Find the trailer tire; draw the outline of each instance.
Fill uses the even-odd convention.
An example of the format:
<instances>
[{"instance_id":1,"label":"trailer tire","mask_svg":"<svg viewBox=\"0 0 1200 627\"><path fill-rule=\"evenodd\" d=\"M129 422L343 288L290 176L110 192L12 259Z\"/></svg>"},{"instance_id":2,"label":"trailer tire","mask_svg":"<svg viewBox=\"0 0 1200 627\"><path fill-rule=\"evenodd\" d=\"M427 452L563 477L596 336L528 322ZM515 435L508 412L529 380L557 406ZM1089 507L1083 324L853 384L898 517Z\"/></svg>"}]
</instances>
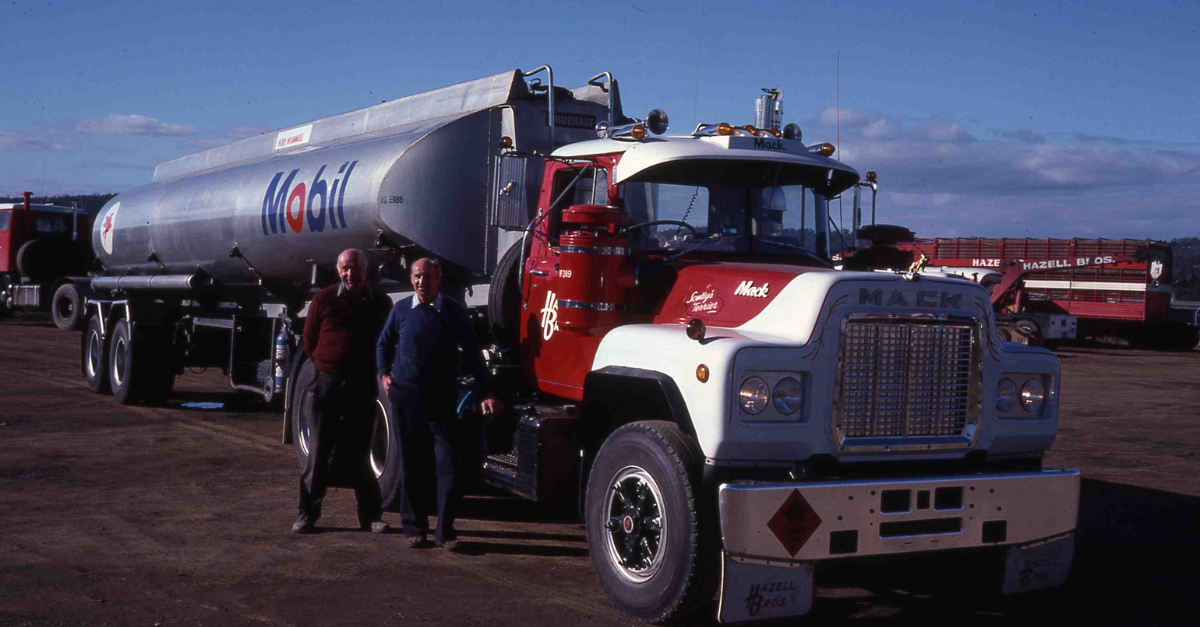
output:
<instances>
[{"instance_id":1,"label":"trailer tire","mask_svg":"<svg viewBox=\"0 0 1200 627\"><path fill-rule=\"evenodd\" d=\"M90 389L95 393L106 394L111 392L111 386L108 371L108 343L101 333L100 320L98 316L91 316L81 340L81 369Z\"/></svg>"},{"instance_id":2,"label":"trailer tire","mask_svg":"<svg viewBox=\"0 0 1200 627\"><path fill-rule=\"evenodd\" d=\"M520 340L521 295L518 291L519 263L523 242L517 242L506 251L497 264L489 289L488 302L488 319L494 342L500 349L508 349L516 346Z\"/></svg>"},{"instance_id":3,"label":"trailer tire","mask_svg":"<svg viewBox=\"0 0 1200 627\"><path fill-rule=\"evenodd\" d=\"M60 285L53 295L51 303L51 312L55 324L61 331L73 331L81 329L85 319L82 308L82 300L78 287L73 283L67 282Z\"/></svg>"},{"instance_id":4,"label":"trailer tire","mask_svg":"<svg viewBox=\"0 0 1200 627\"><path fill-rule=\"evenodd\" d=\"M714 560L718 553L710 544L710 514L704 507L699 476L702 459L695 443L672 422L634 422L617 428L600 447L589 476L585 509L585 524L590 556L600 584L612 604L631 617L654 624L674 622L708 611L713 592L712 575L718 570Z\"/></svg>"},{"instance_id":5,"label":"trailer tire","mask_svg":"<svg viewBox=\"0 0 1200 627\"><path fill-rule=\"evenodd\" d=\"M135 360L141 357L134 349L131 330L127 320L121 319L113 325L108 348L108 370L110 385L114 398L121 404L132 404L138 400L137 389L140 385L140 369Z\"/></svg>"},{"instance_id":6,"label":"trailer tire","mask_svg":"<svg viewBox=\"0 0 1200 627\"><path fill-rule=\"evenodd\" d=\"M305 360L296 375L292 389L291 409L292 429L292 441L299 469L303 472L307 464L309 453L308 441L309 437L309 426L312 422L314 407L311 388L316 376L315 368L311 360Z\"/></svg>"},{"instance_id":7,"label":"trailer tire","mask_svg":"<svg viewBox=\"0 0 1200 627\"><path fill-rule=\"evenodd\" d=\"M378 481L382 505L385 511L399 511L398 501L402 470L400 464L398 428L391 410L391 402L380 384L375 404L374 427L370 444L370 465Z\"/></svg>"}]
</instances>

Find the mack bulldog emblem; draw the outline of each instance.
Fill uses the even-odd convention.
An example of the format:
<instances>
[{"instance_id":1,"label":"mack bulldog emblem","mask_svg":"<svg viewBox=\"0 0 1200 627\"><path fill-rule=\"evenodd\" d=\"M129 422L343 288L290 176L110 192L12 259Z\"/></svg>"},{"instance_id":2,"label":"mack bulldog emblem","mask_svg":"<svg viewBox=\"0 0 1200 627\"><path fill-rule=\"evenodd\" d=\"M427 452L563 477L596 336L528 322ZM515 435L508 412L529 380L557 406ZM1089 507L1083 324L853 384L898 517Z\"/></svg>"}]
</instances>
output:
<instances>
[{"instance_id":1,"label":"mack bulldog emblem","mask_svg":"<svg viewBox=\"0 0 1200 627\"><path fill-rule=\"evenodd\" d=\"M907 307L955 309L961 309L962 294L950 294L946 292L934 291L925 291L905 292L901 290L886 291L881 289L873 290L860 288L860 305L868 305L892 307Z\"/></svg>"}]
</instances>

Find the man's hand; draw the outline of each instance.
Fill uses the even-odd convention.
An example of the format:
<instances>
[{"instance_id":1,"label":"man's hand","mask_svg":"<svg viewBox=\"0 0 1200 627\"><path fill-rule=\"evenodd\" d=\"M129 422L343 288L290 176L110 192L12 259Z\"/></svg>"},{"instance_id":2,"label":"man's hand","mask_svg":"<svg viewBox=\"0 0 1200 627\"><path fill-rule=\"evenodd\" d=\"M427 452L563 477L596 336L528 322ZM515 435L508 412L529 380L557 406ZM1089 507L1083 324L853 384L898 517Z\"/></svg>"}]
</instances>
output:
<instances>
[{"instance_id":1,"label":"man's hand","mask_svg":"<svg viewBox=\"0 0 1200 627\"><path fill-rule=\"evenodd\" d=\"M392 384L393 380L391 376L383 374L380 379L383 391L386 395L388 393Z\"/></svg>"},{"instance_id":2,"label":"man's hand","mask_svg":"<svg viewBox=\"0 0 1200 627\"><path fill-rule=\"evenodd\" d=\"M481 414L490 418L495 417L503 413L504 407L502 402L492 394L488 394L482 401L480 405Z\"/></svg>"}]
</instances>

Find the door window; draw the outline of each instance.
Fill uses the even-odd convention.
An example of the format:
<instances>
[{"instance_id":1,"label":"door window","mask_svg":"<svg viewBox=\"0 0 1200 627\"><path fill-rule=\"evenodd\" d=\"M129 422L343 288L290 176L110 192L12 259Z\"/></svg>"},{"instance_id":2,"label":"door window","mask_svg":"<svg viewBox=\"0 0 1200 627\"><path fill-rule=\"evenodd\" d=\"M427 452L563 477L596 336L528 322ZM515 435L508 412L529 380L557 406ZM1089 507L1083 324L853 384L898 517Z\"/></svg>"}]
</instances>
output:
<instances>
[{"instance_id":1,"label":"door window","mask_svg":"<svg viewBox=\"0 0 1200 627\"><path fill-rule=\"evenodd\" d=\"M6 231L9 229L10 219L10 212L6 211L0 213L0 231Z\"/></svg>"}]
</instances>

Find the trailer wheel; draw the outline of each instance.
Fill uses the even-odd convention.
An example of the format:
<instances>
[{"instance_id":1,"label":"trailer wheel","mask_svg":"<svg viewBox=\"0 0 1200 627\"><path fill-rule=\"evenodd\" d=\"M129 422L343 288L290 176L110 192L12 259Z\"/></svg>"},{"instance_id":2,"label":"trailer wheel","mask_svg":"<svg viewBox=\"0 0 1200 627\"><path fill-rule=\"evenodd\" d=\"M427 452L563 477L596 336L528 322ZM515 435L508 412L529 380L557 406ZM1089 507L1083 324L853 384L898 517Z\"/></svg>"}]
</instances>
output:
<instances>
[{"instance_id":1,"label":"trailer wheel","mask_svg":"<svg viewBox=\"0 0 1200 627\"><path fill-rule=\"evenodd\" d=\"M679 620L695 613L708 611L712 596L711 577L716 571L716 565L707 563L718 554L707 547L706 514L702 506L698 473L702 462L696 445L671 422L635 422L618 428L601 446L589 477L585 510L586 533L593 566L600 584L610 601L623 612L639 620L657 624Z\"/></svg>"},{"instance_id":2,"label":"trailer wheel","mask_svg":"<svg viewBox=\"0 0 1200 627\"><path fill-rule=\"evenodd\" d=\"M120 404L131 404L144 400L156 402L166 395L160 390L163 384L162 364L160 359L156 359L154 342L143 333L133 334L128 320L120 319L113 325L108 348L108 370L110 385L114 397Z\"/></svg>"},{"instance_id":3,"label":"trailer wheel","mask_svg":"<svg viewBox=\"0 0 1200 627\"><path fill-rule=\"evenodd\" d=\"M496 267L489 290L488 311L488 318L494 342L502 349L514 347L519 341L520 312L521 296L518 292L519 262L522 242L517 242L504 253Z\"/></svg>"},{"instance_id":4,"label":"trailer wheel","mask_svg":"<svg viewBox=\"0 0 1200 627\"><path fill-rule=\"evenodd\" d=\"M390 401L386 393L380 386L375 405L374 427L370 445L370 465L378 481L383 508L388 511L398 508L397 498L399 493L401 474L399 455L399 438L395 418L392 414Z\"/></svg>"},{"instance_id":5,"label":"trailer wheel","mask_svg":"<svg viewBox=\"0 0 1200 627\"><path fill-rule=\"evenodd\" d=\"M315 368L311 360L306 360L301 367L295 378L292 388L291 410L292 418L292 441L299 469L303 471L306 466L309 453L309 429L313 422L314 405L313 394L311 388L316 376Z\"/></svg>"},{"instance_id":6,"label":"trailer wheel","mask_svg":"<svg viewBox=\"0 0 1200 627\"><path fill-rule=\"evenodd\" d=\"M77 286L73 283L67 282L58 287L53 296L51 304L52 317L56 326L63 331L75 331L81 328L85 318L81 306L81 297Z\"/></svg>"},{"instance_id":7,"label":"trailer wheel","mask_svg":"<svg viewBox=\"0 0 1200 627\"><path fill-rule=\"evenodd\" d=\"M111 391L108 369L107 343L101 332L100 319L96 316L91 316L81 340L81 368L89 387L93 392L106 394Z\"/></svg>"}]
</instances>

